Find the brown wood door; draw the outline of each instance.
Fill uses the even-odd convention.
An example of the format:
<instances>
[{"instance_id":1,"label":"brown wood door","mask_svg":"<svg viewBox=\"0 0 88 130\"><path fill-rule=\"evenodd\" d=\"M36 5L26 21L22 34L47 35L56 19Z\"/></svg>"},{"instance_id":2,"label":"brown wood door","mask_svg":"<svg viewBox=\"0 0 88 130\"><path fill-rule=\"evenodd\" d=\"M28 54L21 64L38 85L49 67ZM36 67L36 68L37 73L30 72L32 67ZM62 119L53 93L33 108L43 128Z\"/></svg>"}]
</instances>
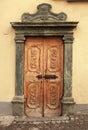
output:
<instances>
[{"instance_id":1,"label":"brown wood door","mask_svg":"<svg viewBox=\"0 0 88 130\"><path fill-rule=\"evenodd\" d=\"M25 56L24 75L24 87L25 103L25 114L30 117L53 117L61 115L61 99L63 92L63 46L62 39L59 37L28 37L25 44Z\"/></svg>"}]
</instances>

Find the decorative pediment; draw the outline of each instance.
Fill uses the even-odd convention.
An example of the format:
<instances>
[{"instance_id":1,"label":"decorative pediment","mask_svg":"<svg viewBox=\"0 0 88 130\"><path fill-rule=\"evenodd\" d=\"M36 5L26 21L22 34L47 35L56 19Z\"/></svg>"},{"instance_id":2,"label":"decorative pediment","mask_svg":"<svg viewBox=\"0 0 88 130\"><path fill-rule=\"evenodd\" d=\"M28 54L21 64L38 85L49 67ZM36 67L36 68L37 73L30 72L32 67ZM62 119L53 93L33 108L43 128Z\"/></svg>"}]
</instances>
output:
<instances>
[{"instance_id":1,"label":"decorative pediment","mask_svg":"<svg viewBox=\"0 0 88 130\"><path fill-rule=\"evenodd\" d=\"M35 14L25 13L22 15L22 22L33 22L31 23L41 22L39 23L44 22L44 23L47 22L62 22L66 21L67 17L68 16L64 13L63 12L56 14L52 12L51 11L52 6L49 4L44 3L37 6L37 12Z\"/></svg>"}]
</instances>

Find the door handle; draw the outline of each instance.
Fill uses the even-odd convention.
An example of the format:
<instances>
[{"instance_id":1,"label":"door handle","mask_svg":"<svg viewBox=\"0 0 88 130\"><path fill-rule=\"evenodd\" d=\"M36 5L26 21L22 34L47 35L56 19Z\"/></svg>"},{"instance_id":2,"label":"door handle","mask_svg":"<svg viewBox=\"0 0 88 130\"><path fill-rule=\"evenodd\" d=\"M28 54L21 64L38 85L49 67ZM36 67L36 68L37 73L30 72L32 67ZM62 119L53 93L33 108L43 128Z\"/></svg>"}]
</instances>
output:
<instances>
[{"instance_id":1,"label":"door handle","mask_svg":"<svg viewBox=\"0 0 88 130\"><path fill-rule=\"evenodd\" d=\"M55 75L46 75L44 76L43 77L43 78L48 79L55 79L59 77Z\"/></svg>"},{"instance_id":2,"label":"door handle","mask_svg":"<svg viewBox=\"0 0 88 130\"><path fill-rule=\"evenodd\" d=\"M47 75L41 76L43 75L37 75L36 77L39 79L45 78L46 79L55 79L59 77L55 75Z\"/></svg>"},{"instance_id":3,"label":"door handle","mask_svg":"<svg viewBox=\"0 0 88 130\"><path fill-rule=\"evenodd\" d=\"M42 79L44 77L42 75L38 75L36 76L38 79Z\"/></svg>"}]
</instances>

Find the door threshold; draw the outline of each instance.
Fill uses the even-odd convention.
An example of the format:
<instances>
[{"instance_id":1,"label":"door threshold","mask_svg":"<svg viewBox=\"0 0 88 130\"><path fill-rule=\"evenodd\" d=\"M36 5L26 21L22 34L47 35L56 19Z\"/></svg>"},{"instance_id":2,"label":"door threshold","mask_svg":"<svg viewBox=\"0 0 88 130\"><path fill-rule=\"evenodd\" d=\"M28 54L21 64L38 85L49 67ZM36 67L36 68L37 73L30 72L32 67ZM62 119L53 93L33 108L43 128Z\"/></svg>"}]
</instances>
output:
<instances>
[{"instance_id":1,"label":"door threshold","mask_svg":"<svg viewBox=\"0 0 88 130\"><path fill-rule=\"evenodd\" d=\"M42 121L60 121L69 120L69 117L68 116L64 116L54 117L29 117L25 116L21 117L17 116L16 115L15 120L22 121L39 121L37 122Z\"/></svg>"}]
</instances>

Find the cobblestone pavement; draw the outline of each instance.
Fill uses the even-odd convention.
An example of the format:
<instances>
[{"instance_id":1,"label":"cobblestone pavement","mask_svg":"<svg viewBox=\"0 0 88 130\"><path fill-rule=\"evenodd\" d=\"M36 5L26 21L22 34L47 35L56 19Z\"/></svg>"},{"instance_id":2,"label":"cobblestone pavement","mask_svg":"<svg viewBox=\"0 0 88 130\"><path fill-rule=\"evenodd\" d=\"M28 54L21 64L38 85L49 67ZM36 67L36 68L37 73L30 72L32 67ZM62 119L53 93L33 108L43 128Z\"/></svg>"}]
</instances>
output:
<instances>
[{"instance_id":1,"label":"cobblestone pavement","mask_svg":"<svg viewBox=\"0 0 88 130\"><path fill-rule=\"evenodd\" d=\"M57 118L52 119L46 118L39 119L39 118L30 119L26 117L16 117L10 116L0 117L0 130L88 130L88 116L87 114L85 115L79 115L69 116L65 116Z\"/></svg>"}]
</instances>

